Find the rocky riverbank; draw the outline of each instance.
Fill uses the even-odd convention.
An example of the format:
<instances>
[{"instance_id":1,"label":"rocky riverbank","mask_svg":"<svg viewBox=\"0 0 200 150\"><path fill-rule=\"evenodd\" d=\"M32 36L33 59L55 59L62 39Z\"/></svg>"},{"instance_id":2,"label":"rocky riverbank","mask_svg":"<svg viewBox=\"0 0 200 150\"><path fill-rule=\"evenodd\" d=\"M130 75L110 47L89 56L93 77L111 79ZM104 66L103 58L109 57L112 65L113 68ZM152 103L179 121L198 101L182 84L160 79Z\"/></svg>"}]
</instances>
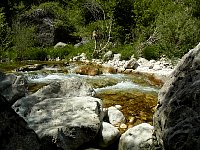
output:
<instances>
[{"instance_id":1,"label":"rocky riverbank","mask_svg":"<svg viewBox=\"0 0 200 150\"><path fill-rule=\"evenodd\" d=\"M111 73L115 72L120 73L140 73L149 74L153 76L157 79L162 80L160 81L165 82L170 74L172 73L175 67L172 63L172 61L168 59L164 56L159 60L148 60L144 58L141 58L137 59L133 57L129 60L121 60L121 54L112 54L111 50L104 55L104 56L102 60L98 59L93 59L92 62L93 63L101 65L106 68L114 68L112 69L116 71L112 71ZM89 63L91 61L89 61L84 53L83 53L80 55L75 57L70 60L72 62L80 61L85 63ZM178 63L181 60L177 60Z\"/></svg>"},{"instance_id":2,"label":"rocky riverbank","mask_svg":"<svg viewBox=\"0 0 200 150\"><path fill-rule=\"evenodd\" d=\"M4 142L0 146L1 149L34 149L38 150L53 149L61 149L68 150L83 149L87 150L92 149L116 149L121 150L136 149L140 150L145 149L149 149L183 150L192 148L196 150L200 149L198 140L199 134L199 101L198 97L199 93L200 44L190 51L184 56L175 69L171 68L172 73L169 76L163 87L159 92L158 101L152 127L150 124L144 123L131 127L127 127L125 123L125 118L121 110L121 106L118 105L103 109L102 100L99 98L95 98L95 90L81 79L72 78L51 83L31 95L27 95L27 88L26 79L20 76L0 74L1 84L0 91L4 95L0 97L0 102L2 107L0 115L0 120L4 126L0 128L0 138ZM169 68L170 65L163 65L167 67L160 69L156 66L157 62L150 62L154 63L153 67L145 60L148 65L145 69L159 72ZM131 70L142 72L142 64L139 58ZM31 140L33 145L26 144L23 139ZM120 133L119 129L128 128L124 133ZM13 121L12 118L20 118L19 121ZM5 115L7 113L14 117L9 118ZM21 88L23 95L18 95ZM130 123L135 118L130 118ZM161 66L165 63L159 63ZM13 140L13 134L16 140ZM169 70L165 75L170 73ZM124 73L129 68L125 69ZM13 109L10 108L11 104Z\"/></svg>"}]
</instances>

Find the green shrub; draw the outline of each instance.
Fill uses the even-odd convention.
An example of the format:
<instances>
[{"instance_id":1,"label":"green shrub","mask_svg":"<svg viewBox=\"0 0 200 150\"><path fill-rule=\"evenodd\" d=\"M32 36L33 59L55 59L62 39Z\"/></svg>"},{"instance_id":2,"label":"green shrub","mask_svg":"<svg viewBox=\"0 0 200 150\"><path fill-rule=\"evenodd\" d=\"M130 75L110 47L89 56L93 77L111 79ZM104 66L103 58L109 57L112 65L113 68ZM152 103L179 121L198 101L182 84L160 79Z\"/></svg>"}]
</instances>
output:
<instances>
[{"instance_id":1,"label":"green shrub","mask_svg":"<svg viewBox=\"0 0 200 150\"><path fill-rule=\"evenodd\" d=\"M76 48L73 46L71 46L71 48L69 52L69 53L65 58L69 60L71 58L75 56L79 55L83 53L85 53L88 59L92 59L92 54L94 49L94 45L93 41L89 41L89 43L87 43Z\"/></svg>"},{"instance_id":2,"label":"green shrub","mask_svg":"<svg viewBox=\"0 0 200 150\"><path fill-rule=\"evenodd\" d=\"M156 60L160 57L161 53L162 53L159 46L157 45L150 45L146 47L145 47L143 51L143 54L144 58L145 58L149 60L153 59Z\"/></svg>"},{"instance_id":3,"label":"green shrub","mask_svg":"<svg viewBox=\"0 0 200 150\"><path fill-rule=\"evenodd\" d=\"M27 59L30 60L38 60L42 61L47 60L47 53L45 49L37 47L38 48L31 47L33 48L28 49L27 53L26 56L27 54Z\"/></svg>"},{"instance_id":4,"label":"green shrub","mask_svg":"<svg viewBox=\"0 0 200 150\"><path fill-rule=\"evenodd\" d=\"M67 45L69 46L63 47L65 48L60 48L54 49L53 47L49 48L47 48L47 52L49 57L53 59L56 59L58 56L60 59L64 59L69 53L70 50L71 52L71 46Z\"/></svg>"},{"instance_id":5,"label":"green shrub","mask_svg":"<svg viewBox=\"0 0 200 150\"><path fill-rule=\"evenodd\" d=\"M130 59L133 54L134 54L135 57L137 57L137 55L136 51L134 51L133 45L129 44L125 44L127 45L120 45L115 48L114 48L110 50L114 52L112 53L120 53L122 55L122 59L125 60L126 60Z\"/></svg>"}]
</instances>

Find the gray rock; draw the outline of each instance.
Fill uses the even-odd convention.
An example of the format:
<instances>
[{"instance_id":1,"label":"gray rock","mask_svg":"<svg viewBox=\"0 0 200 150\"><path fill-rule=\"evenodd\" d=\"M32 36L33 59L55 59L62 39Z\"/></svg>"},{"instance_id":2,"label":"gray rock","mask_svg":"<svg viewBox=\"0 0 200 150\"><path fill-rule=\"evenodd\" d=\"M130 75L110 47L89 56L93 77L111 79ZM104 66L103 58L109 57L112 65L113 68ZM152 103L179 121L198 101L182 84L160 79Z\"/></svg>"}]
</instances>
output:
<instances>
[{"instance_id":1,"label":"gray rock","mask_svg":"<svg viewBox=\"0 0 200 150\"><path fill-rule=\"evenodd\" d=\"M106 61L111 60L113 57L113 52L111 51L109 51L105 53L103 57L103 60Z\"/></svg>"},{"instance_id":2,"label":"gray rock","mask_svg":"<svg viewBox=\"0 0 200 150\"><path fill-rule=\"evenodd\" d=\"M120 123L124 123L125 122L125 118L122 112L117 109L118 108L113 107L109 107L108 110L108 114L109 122L113 125L119 125Z\"/></svg>"},{"instance_id":3,"label":"gray rock","mask_svg":"<svg viewBox=\"0 0 200 150\"><path fill-rule=\"evenodd\" d=\"M39 90L35 93L31 95L25 97L16 101L13 107L18 114L25 117L29 114L30 114L32 107L36 104L46 99L55 98L69 97L93 96L94 91L93 90L90 86L81 80L73 78L68 78L70 79L67 79L62 82L54 82L49 85L45 86Z\"/></svg>"},{"instance_id":4,"label":"gray rock","mask_svg":"<svg viewBox=\"0 0 200 150\"><path fill-rule=\"evenodd\" d=\"M67 44L62 42L58 42L54 47L54 49L61 48L65 47Z\"/></svg>"},{"instance_id":5,"label":"gray rock","mask_svg":"<svg viewBox=\"0 0 200 150\"><path fill-rule=\"evenodd\" d=\"M150 150L151 148L152 142L153 126L150 126L152 125L146 123L142 123L129 129L124 133L122 135L120 138L118 150Z\"/></svg>"},{"instance_id":6,"label":"gray rock","mask_svg":"<svg viewBox=\"0 0 200 150\"><path fill-rule=\"evenodd\" d=\"M102 122L101 128L99 132L99 134L97 139L99 144L99 146L103 147L107 147L112 144L120 137L120 133L118 129L112 125L106 122Z\"/></svg>"},{"instance_id":7,"label":"gray rock","mask_svg":"<svg viewBox=\"0 0 200 150\"><path fill-rule=\"evenodd\" d=\"M38 134L40 138L49 137L53 137L56 144L64 149L68 150L72 150L77 148L83 144L92 140L96 137L100 128L101 122L103 118L102 111L102 103L100 99L95 98L91 97L93 92L91 87L79 79L70 78L62 82L55 82L41 89L35 93L25 98L23 98L16 102L13 106L17 113L24 117L24 118L28 123L31 128Z\"/></svg>"},{"instance_id":8,"label":"gray rock","mask_svg":"<svg viewBox=\"0 0 200 150\"><path fill-rule=\"evenodd\" d=\"M136 69L139 65L136 60L135 58L132 59L128 61L128 63L123 67L126 69Z\"/></svg>"},{"instance_id":9,"label":"gray rock","mask_svg":"<svg viewBox=\"0 0 200 150\"><path fill-rule=\"evenodd\" d=\"M137 61L138 64L142 66L149 66L150 64L148 60L144 58L139 58Z\"/></svg>"},{"instance_id":10,"label":"gray rock","mask_svg":"<svg viewBox=\"0 0 200 150\"><path fill-rule=\"evenodd\" d=\"M28 150L39 150L40 148L40 142L36 134L33 130L29 128L27 124L24 120L23 118L19 117L19 115L15 113L15 111L11 108L9 103L8 102L4 97L0 95L0 125L1 123L0 132L0 149L3 150Z\"/></svg>"},{"instance_id":11,"label":"gray rock","mask_svg":"<svg viewBox=\"0 0 200 150\"><path fill-rule=\"evenodd\" d=\"M26 95L28 91L27 92L28 87L27 80L22 76L17 76L13 74L7 74L7 75L1 72L0 73L0 93L8 100L11 105L17 100Z\"/></svg>"},{"instance_id":12,"label":"gray rock","mask_svg":"<svg viewBox=\"0 0 200 150\"><path fill-rule=\"evenodd\" d=\"M29 14L25 16L22 17L22 20L25 21L25 22L33 25L36 26L37 33L36 37L38 44L40 44L42 46L50 46L54 43L55 33L55 27L53 21L55 19L51 14L51 13L44 9L38 9L34 10Z\"/></svg>"},{"instance_id":13,"label":"gray rock","mask_svg":"<svg viewBox=\"0 0 200 150\"><path fill-rule=\"evenodd\" d=\"M30 127L39 135L39 137L51 136L55 139L58 146L68 150L72 150L77 148L83 144L92 140L96 137L100 128L101 102L99 99L91 97L74 97L72 98L56 98L46 99L37 104L32 107L30 114L26 117Z\"/></svg>"},{"instance_id":14,"label":"gray rock","mask_svg":"<svg viewBox=\"0 0 200 150\"><path fill-rule=\"evenodd\" d=\"M120 61L121 59L121 54L114 54L113 60Z\"/></svg>"},{"instance_id":15,"label":"gray rock","mask_svg":"<svg viewBox=\"0 0 200 150\"><path fill-rule=\"evenodd\" d=\"M46 47L53 46L57 43L60 42L64 42L68 43L69 42L73 44L73 43L77 43L80 39L79 37L74 37L76 36L69 35L69 28L71 28L72 27L67 28L60 24L59 26L56 26L56 20L64 21L62 17L59 14L59 12L55 12L54 8L48 6L44 8L40 7L40 9L36 8L37 9L33 9L27 13L23 13L20 17L20 21L22 25L25 24L28 26L33 26L36 32L34 33L35 41L37 46ZM62 9L61 6L60 9ZM65 11L64 8L63 11Z\"/></svg>"},{"instance_id":16,"label":"gray rock","mask_svg":"<svg viewBox=\"0 0 200 150\"><path fill-rule=\"evenodd\" d=\"M188 149L199 150L200 148L200 125L199 127L200 121L200 104L199 100L200 90L200 44L193 49L188 52L182 59L182 60L175 69L171 75L169 80L167 81L159 92L157 109L154 115L155 135L158 143L163 149L168 150L184 150Z\"/></svg>"},{"instance_id":17,"label":"gray rock","mask_svg":"<svg viewBox=\"0 0 200 150\"><path fill-rule=\"evenodd\" d=\"M41 70L42 69L44 65L42 64L36 64L32 65L29 65L23 66L18 69L15 70L18 71L22 71L23 72L28 71L32 71Z\"/></svg>"}]
</instances>

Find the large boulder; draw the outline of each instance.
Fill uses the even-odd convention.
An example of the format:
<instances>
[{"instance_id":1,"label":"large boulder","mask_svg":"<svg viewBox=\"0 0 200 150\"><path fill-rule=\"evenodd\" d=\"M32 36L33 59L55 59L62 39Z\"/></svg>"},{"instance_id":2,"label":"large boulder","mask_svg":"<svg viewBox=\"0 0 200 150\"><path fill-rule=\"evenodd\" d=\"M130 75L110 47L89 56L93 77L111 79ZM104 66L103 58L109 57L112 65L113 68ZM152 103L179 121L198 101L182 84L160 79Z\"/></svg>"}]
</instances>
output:
<instances>
[{"instance_id":1,"label":"large boulder","mask_svg":"<svg viewBox=\"0 0 200 150\"><path fill-rule=\"evenodd\" d=\"M200 91L200 47L199 43L195 48L191 50L183 57L181 61L172 73L168 81L164 85L160 91L158 97L158 104L157 109L154 115L155 136L159 146L163 149L168 150L184 150L188 149L199 150L200 148L200 125L199 127L200 121L200 97L199 99Z\"/></svg>"},{"instance_id":2,"label":"large boulder","mask_svg":"<svg viewBox=\"0 0 200 150\"><path fill-rule=\"evenodd\" d=\"M125 133L124 132L120 138L118 150L151 150L152 144L152 138L153 130L153 126L150 126L152 125L145 123L143 123L128 129Z\"/></svg>"},{"instance_id":3,"label":"large boulder","mask_svg":"<svg viewBox=\"0 0 200 150\"><path fill-rule=\"evenodd\" d=\"M93 93L92 88L80 79L71 78L61 82L55 82L41 89L35 93L27 97L21 99L14 104L13 107L17 113L21 115L28 123L31 128L38 134L40 138L52 137L57 146L64 148L62 149L71 150L76 149L83 144L95 138L99 131L102 119L102 103L100 99L92 97Z\"/></svg>"},{"instance_id":4,"label":"large boulder","mask_svg":"<svg viewBox=\"0 0 200 150\"><path fill-rule=\"evenodd\" d=\"M42 46L50 46L54 43L55 33L54 19L55 19L51 12L50 12L46 9L35 9L30 13L26 15L22 16L22 22L26 22L26 23L34 25L36 28L37 33L36 35L37 43Z\"/></svg>"},{"instance_id":5,"label":"large boulder","mask_svg":"<svg viewBox=\"0 0 200 150\"><path fill-rule=\"evenodd\" d=\"M0 73L0 93L8 100L11 105L17 100L26 95L28 91L28 86L26 78L23 76L17 76L13 74L7 74L7 75L1 72Z\"/></svg>"},{"instance_id":6,"label":"large boulder","mask_svg":"<svg viewBox=\"0 0 200 150\"><path fill-rule=\"evenodd\" d=\"M3 150L28 150L39 150L40 148L40 144L39 139L34 131L28 127L28 126L24 119L19 116L10 106L10 105L6 99L1 95L0 96L0 126L1 124L0 131L0 149Z\"/></svg>"},{"instance_id":7,"label":"large boulder","mask_svg":"<svg viewBox=\"0 0 200 150\"><path fill-rule=\"evenodd\" d=\"M21 15L20 21L23 25L25 24L28 26L33 26L36 32L34 33L35 41L37 46L45 47L52 46L59 42L67 42L76 43L81 40L79 39L81 38L70 35L71 30L73 30L73 27L69 25L67 27L63 25L62 26L60 22L65 22L65 24L67 23L66 20L65 21L60 13L59 15L60 9L63 13L65 10L61 7L56 5L58 4L54 3L54 8L53 6L51 7L47 5L46 4L46 8L44 5L32 10L26 13ZM59 21L59 26L58 24Z\"/></svg>"}]
</instances>

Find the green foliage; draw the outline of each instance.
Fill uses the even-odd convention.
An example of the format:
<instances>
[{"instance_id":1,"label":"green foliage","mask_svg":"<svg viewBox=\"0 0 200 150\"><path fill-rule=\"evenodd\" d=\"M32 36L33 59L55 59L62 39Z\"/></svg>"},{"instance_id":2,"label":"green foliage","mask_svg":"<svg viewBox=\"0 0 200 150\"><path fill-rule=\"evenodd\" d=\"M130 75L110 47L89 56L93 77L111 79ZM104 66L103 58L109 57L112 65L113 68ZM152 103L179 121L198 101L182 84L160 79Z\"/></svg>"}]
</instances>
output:
<instances>
[{"instance_id":1,"label":"green foliage","mask_svg":"<svg viewBox=\"0 0 200 150\"><path fill-rule=\"evenodd\" d=\"M200 23L197 19L193 18L187 10L183 5L170 3L167 7L166 5L165 11L162 13L160 13L156 21L156 27L158 35L158 43L164 47L166 52L167 56L171 57L172 56L176 57L180 57L184 55L190 49L195 45L196 45L200 37L199 23Z\"/></svg>"},{"instance_id":2,"label":"green foliage","mask_svg":"<svg viewBox=\"0 0 200 150\"><path fill-rule=\"evenodd\" d=\"M69 53L65 58L68 60L74 56L81 55L79 54L85 53L88 59L92 59L92 55L94 46L94 44L92 41L88 43L81 46L77 48L75 48L71 46L70 51L69 49Z\"/></svg>"},{"instance_id":3,"label":"green foliage","mask_svg":"<svg viewBox=\"0 0 200 150\"><path fill-rule=\"evenodd\" d=\"M123 59L129 59L132 54L143 56L149 59L156 59L164 54L170 58L177 57L181 57L198 43L200 38L200 18L199 0L180 0L176 1L172 0L116 0L53 0L38 0L32 1L20 0L18 1L2 1L0 4L0 54L1 58L6 58L19 60L28 59L32 59L45 60L49 56L52 58L64 58L68 59L73 56L83 53L86 53L88 57L92 58L92 54L94 49L94 40L91 39L92 32L97 29L99 36L97 43L99 49L103 47L107 41L109 36L110 23L112 22L110 38L110 42L116 44L115 48L110 47L106 47L106 50L111 50L116 53L121 53ZM20 15L31 15L36 9L43 9L49 16L53 20L53 24L56 32L61 34L55 35L55 43L63 40L64 38L69 46L61 49L46 48L36 47L39 45L35 44L35 39L36 32L35 27L27 23L20 23ZM78 42L78 40L73 36L76 36L88 39L90 42L77 48L69 44ZM154 40L149 42L152 38Z\"/></svg>"},{"instance_id":4,"label":"green foliage","mask_svg":"<svg viewBox=\"0 0 200 150\"><path fill-rule=\"evenodd\" d=\"M9 27L7 23L6 22L5 14L3 13L1 9L0 10L0 56L3 55L4 51L10 46L11 40L11 35L10 37L11 32Z\"/></svg>"},{"instance_id":5,"label":"green foliage","mask_svg":"<svg viewBox=\"0 0 200 150\"><path fill-rule=\"evenodd\" d=\"M60 59L64 59L69 53L70 50L71 52L72 47L73 46L69 45L63 48L59 48L55 49L53 48L49 48L45 49L47 50L48 57L53 58L51 59L55 59L59 57Z\"/></svg>"},{"instance_id":6,"label":"green foliage","mask_svg":"<svg viewBox=\"0 0 200 150\"><path fill-rule=\"evenodd\" d=\"M17 53L17 59L20 60L28 59L26 54L29 48L34 46L35 39L34 34L35 30L34 27L30 27L25 25L26 24L20 24L17 20L15 24L13 24L13 33L14 31L13 38L13 45L14 43L13 50L15 50Z\"/></svg>"},{"instance_id":7,"label":"green foliage","mask_svg":"<svg viewBox=\"0 0 200 150\"><path fill-rule=\"evenodd\" d=\"M112 52L115 53L121 53L122 57L123 60L127 60L131 58L131 57L133 54L136 58L137 56L136 50L135 52L133 46L134 45L128 44L124 45L120 45L110 50L114 51Z\"/></svg>"},{"instance_id":8,"label":"green foliage","mask_svg":"<svg viewBox=\"0 0 200 150\"><path fill-rule=\"evenodd\" d=\"M146 59L151 60L152 59L156 60L159 59L162 52L161 49L162 48L158 46L160 45L150 45L146 47L145 48L143 51L143 55Z\"/></svg>"}]
</instances>

